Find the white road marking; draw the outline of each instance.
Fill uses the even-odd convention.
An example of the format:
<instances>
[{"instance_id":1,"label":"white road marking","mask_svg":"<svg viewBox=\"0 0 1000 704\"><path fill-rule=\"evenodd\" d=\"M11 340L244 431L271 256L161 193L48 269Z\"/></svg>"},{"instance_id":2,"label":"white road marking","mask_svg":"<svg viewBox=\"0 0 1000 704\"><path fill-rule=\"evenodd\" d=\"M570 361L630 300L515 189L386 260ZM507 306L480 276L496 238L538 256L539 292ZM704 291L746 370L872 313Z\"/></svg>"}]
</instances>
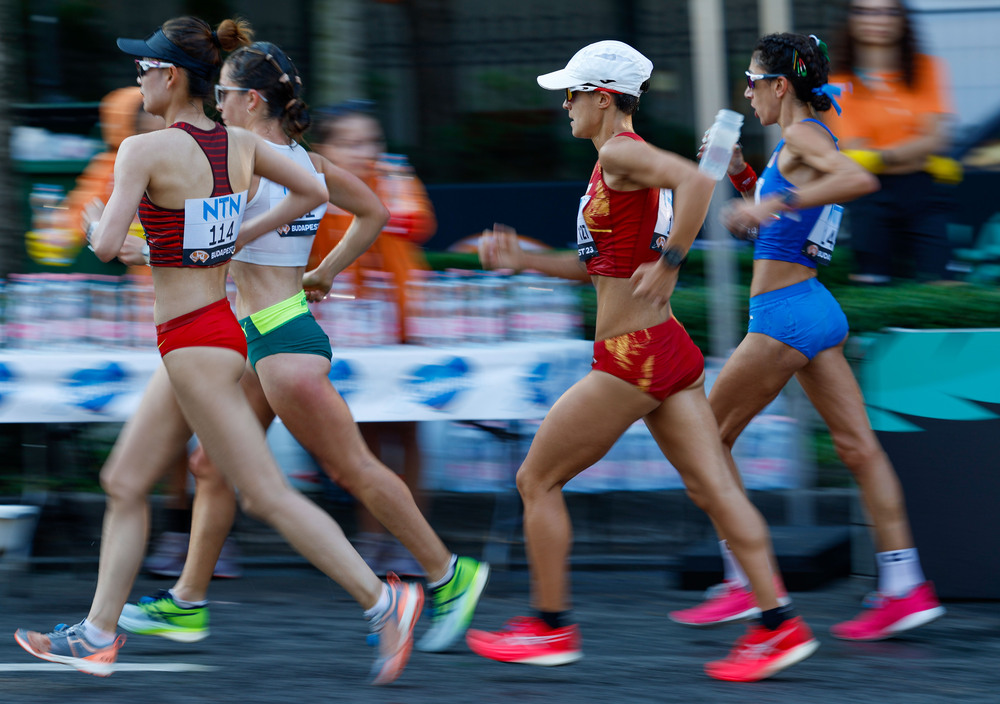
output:
<instances>
[{"instance_id":1,"label":"white road marking","mask_svg":"<svg viewBox=\"0 0 1000 704\"><path fill-rule=\"evenodd\" d=\"M165 663L116 663L114 667L115 672L202 672L213 671L219 668L213 666L174 662ZM54 663L0 663L0 672L63 672L76 672L75 668L66 665Z\"/></svg>"}]
</instances>

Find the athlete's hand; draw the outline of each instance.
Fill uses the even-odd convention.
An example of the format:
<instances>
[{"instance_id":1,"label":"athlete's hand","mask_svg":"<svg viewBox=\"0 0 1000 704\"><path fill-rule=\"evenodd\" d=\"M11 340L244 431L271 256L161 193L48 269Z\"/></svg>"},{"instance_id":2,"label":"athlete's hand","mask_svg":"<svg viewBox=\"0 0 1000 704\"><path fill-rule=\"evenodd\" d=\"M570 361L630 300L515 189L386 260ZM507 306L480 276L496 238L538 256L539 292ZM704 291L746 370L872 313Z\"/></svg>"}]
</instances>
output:
<instances>
[{"instance_id":1,"label":"athlete's hand","mask_svg":"<svg viewBox=\"0 0 1000 704\"><path fill-rule=\"evenodd\" d=\"M307 300L311 302L318 302L324 299L332 287L333 279L324 277L318 268L303 273L302 284Z\"/></svg>"},{"instance_id":2,"label":"athlete's hand","mask_svg":"<svg viewBox=\"0 0 1000 704\"><path fill-rule=\"evenodd\" d=\"M487 269L511 269L518 273L523 269L525 256L515 230L505 225L495 224L492 230L488 229L483 231L479 240L479 256L482 266Z\"/></svg>"},{"instance_id":3,"label":"athlete's hand","mask_svg":"<svg viewBox=\"0 0 1000 704\"><path fill-rule=\"evenodd\" d=\"M126 236L117 257L122 263L128 266L144 266L149 264L144 251L145 247L145 240L137 236L132 235Z\"/></svg>"},{"instance_id":4,"label":"athlete's hand","mask_svg":"<svg viewBox=\"0 0 1000 704\"><path fill-rule=\"evenodd\" d=\"M742 146L738 141L733 148L733 153L726 172L730 175L736 175L741 173L746 166L742 150ZM706 130L703 135L702 141L699 147L696 158L700 161L704 154L707 144L710 130Z\"/></svg>"},{"instance_id":5,"label":"athlete's hand","mask_svg":"<svg viewBox=\"0 0 1000 704\"><path fill-rule=\"evenodd\" d=\"M742 240L756 240L760 228L776 219L783 209L779 199L770 197L758 203L738 199L734 199L724 207L721 216L724 227L735 237Z\"/></svg>"},{"instance_id":6,"label":"athlete's hand","mask_svg":"<svg viewBox=\"0 0 1000 704\"><path fill-rule=\"evenodd\" d=\"M633 296L657 306L662 306L668 303L678 280L679 268L668 268L657 260L639 265L630 278Z\"/></svg>"}]
</instances>

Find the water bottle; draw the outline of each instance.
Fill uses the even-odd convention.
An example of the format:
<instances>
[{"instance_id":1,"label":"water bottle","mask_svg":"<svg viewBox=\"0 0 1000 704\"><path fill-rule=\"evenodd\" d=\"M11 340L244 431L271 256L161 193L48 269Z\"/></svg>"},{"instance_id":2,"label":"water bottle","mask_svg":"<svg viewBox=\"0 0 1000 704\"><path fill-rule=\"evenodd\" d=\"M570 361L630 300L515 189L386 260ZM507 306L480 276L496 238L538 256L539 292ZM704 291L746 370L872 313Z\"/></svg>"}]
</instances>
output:
<instances>
[{"instance_id":1,"label":"water bottle","mask_svg":"<svg viewBox=\"0 0 1000 704\"><path fill-rule=\"evenodd\" d=\"M699 165L699 170L705 174L716 180L720 180L725 176L732 157L734 147L739 140L744 117L741 114L730 110L723 109L718 112L714 123L710 129L702 156Z\"/></svg>"}]
</instances>

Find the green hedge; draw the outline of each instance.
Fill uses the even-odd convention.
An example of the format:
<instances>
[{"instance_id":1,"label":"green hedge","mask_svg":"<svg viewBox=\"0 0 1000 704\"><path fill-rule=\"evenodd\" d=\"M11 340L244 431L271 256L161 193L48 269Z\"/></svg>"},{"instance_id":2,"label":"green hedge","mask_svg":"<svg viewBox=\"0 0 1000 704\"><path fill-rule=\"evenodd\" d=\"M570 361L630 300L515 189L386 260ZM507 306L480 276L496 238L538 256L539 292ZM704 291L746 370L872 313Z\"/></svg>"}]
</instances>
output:
<instances>
[{"instance_id":1,"label":"green hedge","mask_svg":"<svg viewBox=\"0 0 1000 704\"><path fill-rule=\"evenodd\" d=\"M850 257L845 256L837 263L820 271L818 276L838 300L847 315L853 334L875 332L887 327L900 327L918 329L947 328L987 328L1000 327L1000 288L955 282L950 285L904 283L879 287L854 285L847 280L851 265ZM686 263L672 301L675 314L701 348L708 349L708 293L704 272L704 251L693 251ZM477 269L479 265L476 255L428 252L428 260L434 269ZM746 250L739 253L738 321L746 321L748 290L753 254ZM579 292L585 315L585 333L592 338L595 309L594 289L582 285Z\"/></svg>"}]
</instances>

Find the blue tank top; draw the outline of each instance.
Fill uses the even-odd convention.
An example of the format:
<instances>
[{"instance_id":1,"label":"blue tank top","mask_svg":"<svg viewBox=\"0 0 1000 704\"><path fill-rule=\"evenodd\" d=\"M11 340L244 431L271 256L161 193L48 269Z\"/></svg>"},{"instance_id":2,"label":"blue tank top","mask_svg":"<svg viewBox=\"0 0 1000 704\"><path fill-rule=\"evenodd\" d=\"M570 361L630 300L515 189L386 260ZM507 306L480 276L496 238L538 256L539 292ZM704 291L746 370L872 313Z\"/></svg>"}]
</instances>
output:
<instances>
[{"instance_id":1,"label":"blue tank top","mask_svg":"<svg viewBox=\"0 0 1000 704\"><path fill-rule=\"evenodd\" d=\"M834 209L840 210L840 206L826 205L806 209L784 212L778 219L762 225L755 243L754 259L762 259L784 261L795 263L812 268L816 268L816 260L806 255L802 250L821 217L829 218ZM778 157L785 143L783 138L775 148L764 171L758 179L754 202L759 202L766 196L777 193L782 193L794 187L781 173L778 167ZM836 144L837 138L828 127L818 120L808 118L802 121L813 122L823 127L830 135ZM839 226L839 211L835 215Z\"/></svg>"}]
</instances>

